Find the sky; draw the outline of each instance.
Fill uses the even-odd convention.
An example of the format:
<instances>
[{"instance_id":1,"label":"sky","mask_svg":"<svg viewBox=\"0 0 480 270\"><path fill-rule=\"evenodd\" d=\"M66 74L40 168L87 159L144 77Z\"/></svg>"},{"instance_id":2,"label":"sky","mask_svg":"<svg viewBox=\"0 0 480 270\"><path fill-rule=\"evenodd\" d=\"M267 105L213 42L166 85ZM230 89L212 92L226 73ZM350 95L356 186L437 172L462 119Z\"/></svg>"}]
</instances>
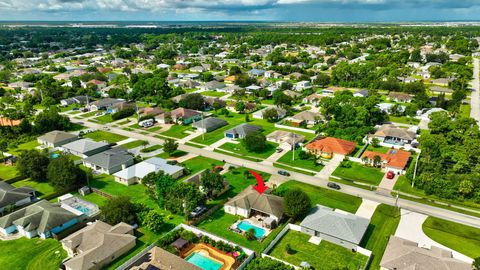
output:
<instances>
[{"instance_id":1,"label":"sky","mask_svg":"<svg viewBox=\"0 0 480 270\"><path fill-rule=\"evenodd\" d=\"M139 21L229 21L284 21L307 22L397 22L420 21L457 21L480 20L480 0L226 0L222 1L214 0L0 0L0 20L42 20L65 21L122 21L126 20Z\"/></svg>"}]
</instances>

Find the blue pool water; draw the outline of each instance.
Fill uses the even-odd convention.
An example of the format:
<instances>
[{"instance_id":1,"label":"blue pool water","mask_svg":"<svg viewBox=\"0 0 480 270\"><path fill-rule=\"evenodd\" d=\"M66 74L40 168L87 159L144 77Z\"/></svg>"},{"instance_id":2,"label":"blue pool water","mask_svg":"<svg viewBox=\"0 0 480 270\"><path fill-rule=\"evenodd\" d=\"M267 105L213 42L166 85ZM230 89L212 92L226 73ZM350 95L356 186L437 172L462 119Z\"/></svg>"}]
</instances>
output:
<instances>
[{"instance_id":1,"label":"blue pool water","mask_svg":"<svg viewBox=\"0 0 480 270\"><path fill-rule=\"evenodd\" d=\"M223 264L216 261L200 253L194 252L188 256L185 260L205 270L217 270L221 268Z\"/></svg>"},{"instance_id":2,"label":"blue pool water","mask_svg":"<svg viewBox=\"0 0 480 270\"><path fill-rule=\"evenodd\" d=\"M250 222L246 221L241 221L237 226L237 228L245 232L252 228L254 229L256 238L262 238L265 234L265 230L262 228L252 225Z\"/></svg>"},{"instance_id":3,"label":"blue pool water","mask_svg":"<svg viewBox=\"0 0 480 270\"><path fill-rule=\"evenodd\" d=\"M51 158L54 159L59 157L60 155L57 153L53 153L52 155L51 153Z\"/></svg>"},{"instance_id":4,"label":"blue pool water","mask_svg":"<svg viewBox=\"0 0 480 270\"><path fill-rule=\"evenodd\" d=\"M83 213L89 215L87 214L91 211L86 207L81 206L77 206L74 208L82 212Z\"/></svg>"}]
</instances>

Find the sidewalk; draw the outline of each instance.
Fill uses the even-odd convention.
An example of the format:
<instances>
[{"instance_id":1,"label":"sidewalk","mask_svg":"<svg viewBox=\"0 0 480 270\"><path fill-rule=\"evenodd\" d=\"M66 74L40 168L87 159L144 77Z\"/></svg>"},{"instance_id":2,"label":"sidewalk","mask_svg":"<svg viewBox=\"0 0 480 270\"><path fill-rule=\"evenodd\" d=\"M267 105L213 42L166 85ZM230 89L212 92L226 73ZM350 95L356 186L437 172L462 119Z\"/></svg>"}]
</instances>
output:
<instances>
[{"instance_id":1,"label":"sidewalk","mask_svg":"<svg viewBox=\"0 0 480 270\"><path fill-rule=\"evenodd\" d=\"M344 159L345 157L342 155L337 155L335 154L332 159L328 162L322 170L315 175L315 176L325 180L327 180L329 179L331 175Z\"/></svg>"}]
</instances>

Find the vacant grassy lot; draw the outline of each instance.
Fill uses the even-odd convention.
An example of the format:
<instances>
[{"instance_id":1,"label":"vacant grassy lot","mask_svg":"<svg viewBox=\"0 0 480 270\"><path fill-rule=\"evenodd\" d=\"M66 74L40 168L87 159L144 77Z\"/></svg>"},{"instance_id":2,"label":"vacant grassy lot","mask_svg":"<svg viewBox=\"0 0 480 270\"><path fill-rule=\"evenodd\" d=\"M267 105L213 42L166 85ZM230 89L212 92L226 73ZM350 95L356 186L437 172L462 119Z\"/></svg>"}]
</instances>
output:
<instances>
[{"instance_id":1,"label":"vacant grassy lot","mask_svg":"<svg viewBox=\"0 0 480 270\"><path fill-rule=\"evenodd\" d=\"M0 249L2 252L0 255L0 264L2 269L15 270L55 270L59 269L60 264L67 255L63 249L59 241L51 239L42 240L38 238L30 239L22 238L17 240L5 241L0 241Z\"/></svg>"},{"instance_id":2,"label":"vacant grassy lot","mask_svg":"<svg viewBox=\"0 0 480 270\"><path fill-rule=\"evenodd\" d=\"M422 227L425 234L432 239L437 242L472 258L480 257L480 229L453 222L448 221L432 217L428 217Z\"/></svg>"},{"instance_id":3,"label":"vacant grassy lot","mask_svg":"<svg viewBox=\"0 0 480 270\"><path fill-rule=\"evenodd\" d=\"M84 136L85 138L89 138L95 141L107 141L110 143L114 143L127 139L125 136L109 132L100 130L98 130L93 132L85 134Z\"/></svg>"},{"instance_id":4,"label":"vacant grassy lot","mask_svg":"<svg viewBox=\"0 0 480 270\"><path fill-rule=\"evenodd\" d=\"M0 179L7 180L16 177L18 174L18 172L15 166L7 166L3 163L0 163Z\"/></svg>"},{"instance_id":5,"label":"vacant grassy lot","mask_svg":"<svg viewBox=\"0 0 480 270\"><path fill-rule=\"evenodd\" d=\"M279 186L276 191L277 194L281 194L287 190L293 189L297 188L303 190L310 198L313 205L318 204L337 209L340 209L351 213L355 213L362 202L361 198L345 194L340 192L311 185L291 180Z\"/></svg>"},{"instance_id":6,"label":"vacant grassy lot","mask_svg":"<svg viewBox=\"0 0 480 270\"><path fill-rule=\"evenodd\" d=\"M396 229L400 221L400 210L392 206L381 204L376 209L373 215L369 226L360 246L372 251L372 258L370 263L368 269L379 269L379 265L384 252L388 243L389 237L395 234Z\"/></svg>"},{"instance_id":7,"label":"vacant grassy lot","mask_svg":"<svg viewBox=\"0 0 480 270\"><path fill-rule=\"evenodd\" d=\"M300 267L301 262L306 261L315 269L350 269L354 270L358 269L362 269L367 262L367 257L359 253L355 253L350 250L323 240L318 246L308 242L310 236L300 232L289 230L273 248L269 255L280 259ZM292 254L288 254L285 249L288 244L293 251Z\"/></svg>"},{"instance_id":8,"label":"vacant grassy lot","mask_svg":"<svg viewBox=\"0 0 480 270\"><path fill-rule=\"evenodd\" d=\"M237 144L231 143L225 143L218 148L223 149L232 152L238 155L245 156L249 156L256 157L261 159L265 159L269 157L269 156L273 154L278 146L278 144L272 142L268 142L267 141L265 150L261 152L254 152L248 151L242 143Z\"/></svg>"},{"instance_id":9,"label":"vacant grassy lot","mask_svg":"<svg viewBox=\"0 0 480 270\"><path fill-rule=\"evenodd\" d=\"M319 172L324 166L321 165L317 163L314 163L314 160L312 159L303 160L298 157L299 154L302 150L299 148L294 151L295 158L292 161L292 152L291 150L284 154L281 158L276 161L280 163L291 166Z\"/></svg>"},{"instance_id":10,"label":"vacant grassy lot","mask_svg":"<svg viewBox=\"0 0 480 270\"><path fill-rule=\"evenodd\" d=\"M189 125L172 125L169 130L159 133L165 136L172 137L176 138L181 139L191 134L186 131L190 131L192 132L195 130Z\"/></svg>"},{"instance_id":11,"label":"vacant grassy lot","mask_svg":"<svg viewBox=\"0 0 480 270\"><path fill-rule=\"evenodd\" d=\"M339 166L333 173L332 175L346 179L356 181L362 182L374 185L378 185L381 181L384 175L378 168L368 167L358 163L351 162L351 167L347 168Z\"/></svg>"},{"instance_id":12,"label":"vacant grassy lot","mask_svg":"<svg viewBox=\"0 0 480 270\"><path fill-rule=\"evenodd\" d=\"M39 182L33 181L28 178L24 180L13 183L12 185L16 187L27 186L34 188L36 191L36 195L41 198L49 195L54 193L55 191L53 187L47 182Z\"/></svg>"}]
</instances>

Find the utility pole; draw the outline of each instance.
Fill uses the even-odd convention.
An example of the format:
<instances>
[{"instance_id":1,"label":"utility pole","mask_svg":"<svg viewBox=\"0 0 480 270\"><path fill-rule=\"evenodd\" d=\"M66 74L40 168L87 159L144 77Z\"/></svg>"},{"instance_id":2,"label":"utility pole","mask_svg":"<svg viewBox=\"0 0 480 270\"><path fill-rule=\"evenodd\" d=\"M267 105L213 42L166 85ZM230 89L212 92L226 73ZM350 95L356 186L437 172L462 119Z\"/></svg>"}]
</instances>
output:
<instances>
[{"instance_id":1,"label":"utility pole","mask_svg":"<svg viewBox=\"0 0 480 270\"><path fill-rule=\"evenodd\" d=\"M203 111L201 111L201 118L202 124L202 128L204 132L202 132L202 141L206 140L204 138L205 132L206 134L205 125Z\"/></svg>"},{"instance_id":2,"label":"utility pole","mask_svg":"<svg viewBox=\"0 0 480 270\"><path fill-rule=\"evenodd\" d=\"M419 158L421 153L420 152L417 156L415 163L414 174L413 173L412 185L412 189L414 186L416 175L418 163Z\"/></svg>"},{"instance_id":3,"label":"utility pole","mask_svg":"<svg viewBox=\"0 0 480 270\"><path fill-rule=\"evenodd\" d=\"M294 132L290 132L292 133L292 161L294 161L295 157L295 134Z\"/></svg>"}]
</instances>

